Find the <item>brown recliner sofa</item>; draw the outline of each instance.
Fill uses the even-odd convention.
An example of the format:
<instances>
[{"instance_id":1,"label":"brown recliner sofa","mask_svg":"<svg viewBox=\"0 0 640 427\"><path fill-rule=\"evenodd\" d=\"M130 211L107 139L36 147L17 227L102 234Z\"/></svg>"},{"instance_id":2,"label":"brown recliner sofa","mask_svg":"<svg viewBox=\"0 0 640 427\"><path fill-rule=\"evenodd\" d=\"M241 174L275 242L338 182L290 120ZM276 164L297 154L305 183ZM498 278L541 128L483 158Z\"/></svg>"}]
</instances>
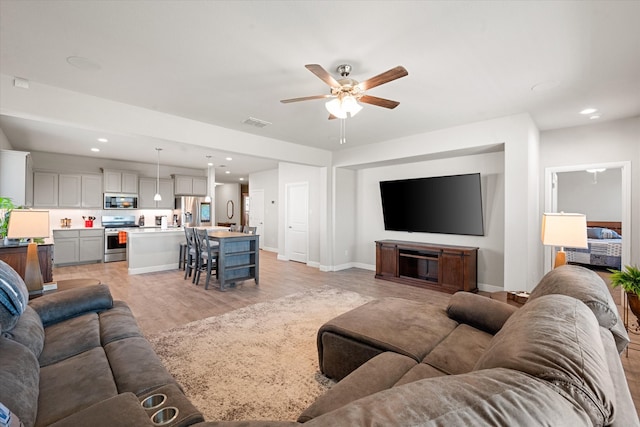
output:
<instances>
[{"instance_id":1,"label":"brown recliner sofa","mask_svg":"<svg viewBox=\"0 0 640 427\"><path fill-rule=\"evenodd\" d=\"M187 426L203 420L202 416L187 399L174 379L166 370L146 339L142 335L130 310L124 302L113 301L107 285L100 285L63 291L43 296L28 303L27 289L19 275L5 263L0 260L0 401L15 425L34 426L154 426L151 417L166 419L176 416L167 426ZM166 399L161 407L145 409L140 403L151 395L163 395ZM176 408L157 414L158 410Z\"/></svg>"},{"instance_id":2,"label":"brown recliner sofa","mask_svg":"<svg viewBox=\"0 0 640 427\"><path fill-rule=\"evenodd\" d=\"M565 266L548 273L533 291L528 302L518 309L482 296L466 293L454 294L446 311L425 303L390 298L371 302L335 318L319 329L318 336L319 363L322 373L342 379L300 415L298 422L311 426L355 426L359 425L402 426L412 425L431 426L532 426L536 425L579 426L639 426L640 422L630 394L620 359L620 353L630 341L607 287L598 275L581 267ZM297 424L290 422L207 422L197 426L288 426Z\"/></svg>"}]
</instances>

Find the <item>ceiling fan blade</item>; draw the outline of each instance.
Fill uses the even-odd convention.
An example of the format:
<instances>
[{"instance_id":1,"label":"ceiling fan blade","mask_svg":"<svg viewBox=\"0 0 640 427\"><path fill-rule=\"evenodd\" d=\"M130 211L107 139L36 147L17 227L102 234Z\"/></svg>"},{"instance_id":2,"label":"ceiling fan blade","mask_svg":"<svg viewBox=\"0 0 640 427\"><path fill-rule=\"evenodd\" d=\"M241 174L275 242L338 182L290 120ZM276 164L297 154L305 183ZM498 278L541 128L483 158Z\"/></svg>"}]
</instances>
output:
<instances>
[{"instance_id":1,"label":"ceiling fan blade","mask_svg":"<svg viewBox=\"0 0 640 427\"><path fill-rule=\"evenodd\" d=\"M342 86L336 81L334 77L329 74L323 67L317 64L309 64L304 66L328 85L333 88L338 88Z\"/></svg>"},{"instance_id":2,"label":"ceiling fan blade","mask_svg":"<svg viewBox=\"0 0 640 427\"><path fill-rule=\"evenodd\" d=\"M382 73L362 82L358 85L364 92L372 88L389 82L394 80L408 75L407 71L403 66L398 66L394 68Z\"/></svg>"},{"instance_id":3,"label":"ceiling fan blade","mask_svg":"<svg viewBox=\"0 0 640 427\"><path fill-rule=\"evenodd\" d=\"M396 101L386 99L368 95L364 95L358 100L361 102L378 106L390 109L397 107L400 103Z\"/></svg>"},{"instance_id":4,"label":"ceiling fan blade","mask_svg":"<svg viewBox=\"0 0 640 427\"><path fill-rule=\"evenodd\" d=\"M289 103L302 101L318 99L329 98L335 96L330 94L325 94L327 95L319 95L311 96L296 98L282 100L279 102L284 103Z\"/></svg>"}]
</instances>

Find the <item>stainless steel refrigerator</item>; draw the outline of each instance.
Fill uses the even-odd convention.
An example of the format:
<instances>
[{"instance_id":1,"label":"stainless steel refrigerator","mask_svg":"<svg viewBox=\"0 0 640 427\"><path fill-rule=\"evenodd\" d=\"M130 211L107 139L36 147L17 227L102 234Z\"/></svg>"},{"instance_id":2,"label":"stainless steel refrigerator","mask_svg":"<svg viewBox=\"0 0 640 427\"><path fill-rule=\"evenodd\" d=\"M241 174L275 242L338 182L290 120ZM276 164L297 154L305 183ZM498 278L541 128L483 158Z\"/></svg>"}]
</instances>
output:
<instances>
[{"instance_id":1,"label":"stainless steel refrigerator","mask_svg":"<svg viewBox=\"0 0 640 427\"><path fill-rule=\"evenodd\" d=\"M181 225L190 227L199 226L208 226L212 225L212 203L205 201L205 197L185 196L175 198L175 206L174 215L177 215L181 223Z\"/></svg>"}]
</instances>

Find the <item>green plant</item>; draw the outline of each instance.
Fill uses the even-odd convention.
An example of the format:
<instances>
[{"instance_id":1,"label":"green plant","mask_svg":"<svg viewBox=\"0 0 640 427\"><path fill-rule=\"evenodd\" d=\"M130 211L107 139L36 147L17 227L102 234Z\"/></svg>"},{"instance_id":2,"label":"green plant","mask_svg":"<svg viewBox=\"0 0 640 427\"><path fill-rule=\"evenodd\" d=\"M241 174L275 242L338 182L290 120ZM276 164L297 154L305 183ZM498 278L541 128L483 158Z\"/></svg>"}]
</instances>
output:
<instances>
[{"instance_id":1,"label":"green plant","mask_svg":"<svg viewBox=\"0 0 640 427\"><path fill-rule=\"evenodd\" d=\"M15 206L10 198L0 197L0 239L6 237L7 233L8 224L10 213L15 207Z\"/></svg>"},{"instance_id":2,"label":"green plant","mask_svg":"<svg viewBox=\"0 0 640 427\"><path fill-rule=\"evenodd\" d=\"M613 273L610 278L613 287L621 286L626 292L635 294L640 296L640 269L636 266L631 266L627 265L623 271L612 269L608 270Z\"/></svg>"}]
</instances>

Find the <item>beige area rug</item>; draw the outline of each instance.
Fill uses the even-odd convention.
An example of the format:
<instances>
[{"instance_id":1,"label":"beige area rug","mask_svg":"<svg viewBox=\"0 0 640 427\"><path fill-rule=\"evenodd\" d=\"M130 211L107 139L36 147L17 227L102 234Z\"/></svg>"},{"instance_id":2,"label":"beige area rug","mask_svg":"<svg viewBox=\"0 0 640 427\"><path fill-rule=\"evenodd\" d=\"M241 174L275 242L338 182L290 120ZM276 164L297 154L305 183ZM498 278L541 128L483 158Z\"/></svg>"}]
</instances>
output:
<instances>
[{"instance_id":1,"label":"beige area rug","mask_svg":"<svg viewBox=\"0 0 640 427\"><path fill-rule=\"evenodd\" d=\"M272 301L256 304L218 316L201 320L149 337L153 347L167 368L182 386L192 402L204 415L206 420L296 420L300 413L329 388L333 382L319 373L316 337L319 327L332 318L373 299L356 293L323 286L316 290L301 292Z\"/></svg>"}]
</instances>

